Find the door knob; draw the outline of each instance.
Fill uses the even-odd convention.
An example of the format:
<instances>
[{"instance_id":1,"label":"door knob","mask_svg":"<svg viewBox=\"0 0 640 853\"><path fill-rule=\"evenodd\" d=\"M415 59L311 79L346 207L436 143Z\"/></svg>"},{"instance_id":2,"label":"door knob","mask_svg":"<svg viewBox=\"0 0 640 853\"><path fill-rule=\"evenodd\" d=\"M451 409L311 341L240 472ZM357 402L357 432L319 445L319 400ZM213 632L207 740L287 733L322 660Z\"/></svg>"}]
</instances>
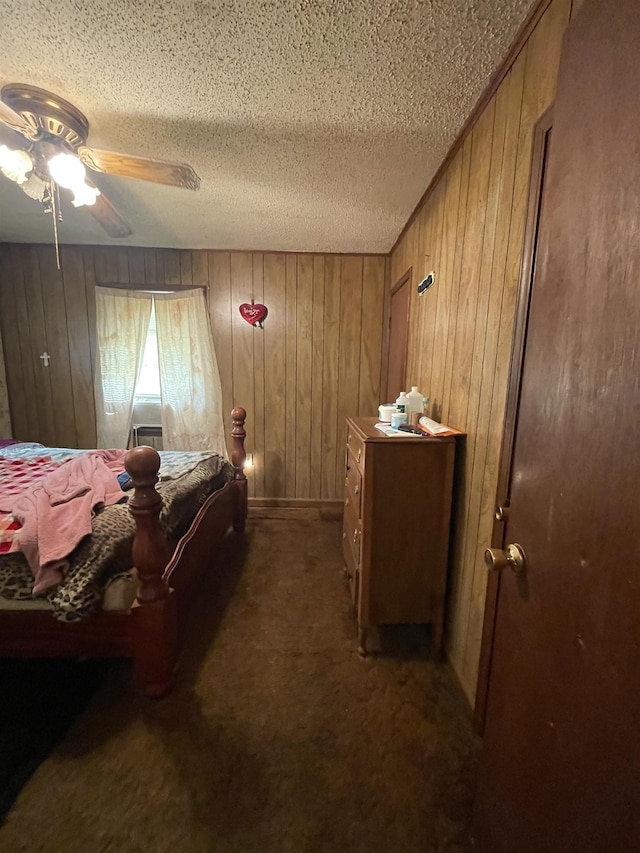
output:
<instances>
[{"instance_id":1,"label":"door knob","mask_svg":"<svg viewBox=\"0 0 640 853\"><path fill-rule=\"evenodd\" d=\"M499 571L508 567L518 573L524 571L526 560L525 552L519 544L509 544L505 551L497 549L486 549L484 555L484 559L488 569L495 571Z\"/></svg>"}]
</instances>

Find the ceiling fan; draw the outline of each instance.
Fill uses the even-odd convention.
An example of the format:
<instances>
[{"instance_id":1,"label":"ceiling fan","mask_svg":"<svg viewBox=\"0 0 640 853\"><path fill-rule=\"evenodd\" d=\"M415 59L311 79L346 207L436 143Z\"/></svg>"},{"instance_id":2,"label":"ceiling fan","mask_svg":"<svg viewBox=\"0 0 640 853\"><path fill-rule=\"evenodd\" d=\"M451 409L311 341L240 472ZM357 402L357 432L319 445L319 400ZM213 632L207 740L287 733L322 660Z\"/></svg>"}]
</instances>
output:
<instances>
[{"instance_id":1,"label":"ceiling fan","mask_svg":"<svg viewBox=\"0 0 640 853\"><path fill-rule=\"evenodd\" d=\"M0 172L18 184L27 195L42 202L46 211L59 215L55 197L59 186L74 193L73 205L85 207L111 237L127 237L133 232L114 206L87 176L86 167L95 172L133 178L194 190L199 189L200 179L190 165L132 156L88 147L89 121L71 102L45 90L25 84L7 84L0 90L0 122L26 139L28 143L17 148L0 145Z\"/></svg>"}]
</instances>

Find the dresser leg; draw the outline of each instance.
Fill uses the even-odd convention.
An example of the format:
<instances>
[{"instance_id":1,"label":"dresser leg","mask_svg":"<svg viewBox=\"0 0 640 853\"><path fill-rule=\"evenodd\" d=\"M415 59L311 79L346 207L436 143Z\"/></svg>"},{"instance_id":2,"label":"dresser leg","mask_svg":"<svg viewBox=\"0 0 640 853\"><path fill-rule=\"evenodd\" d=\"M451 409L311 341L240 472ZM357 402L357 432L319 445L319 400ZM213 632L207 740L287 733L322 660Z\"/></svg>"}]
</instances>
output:
<instances>
[{"instance_id":1,"label":"dresser leg","mask_svg":"<svg viewBox=\"0 0 640 853\"><path fill-rule=\"evenodd\" d=\"M363 626L359 626L358 635L358 653L363 657L367 656L366 644L367 636L367 628Z\"/></svg>"}]
</instances>

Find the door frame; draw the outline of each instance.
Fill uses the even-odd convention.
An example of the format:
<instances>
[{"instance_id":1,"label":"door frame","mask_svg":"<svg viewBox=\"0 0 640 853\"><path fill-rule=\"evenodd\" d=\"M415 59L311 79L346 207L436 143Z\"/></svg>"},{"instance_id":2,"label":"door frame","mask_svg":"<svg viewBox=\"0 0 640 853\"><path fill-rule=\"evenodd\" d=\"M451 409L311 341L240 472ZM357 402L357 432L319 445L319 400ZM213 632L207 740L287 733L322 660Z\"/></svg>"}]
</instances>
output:
<instances>
[{"instance_id":1,"label":"door frame","mask_svg":"<svg viewBox=\"0 0 640 853\"><path fill-rule=\"evenodd\" d=\"M384 334L382 374L381 392L384 390L385 400L380 402L395 402L386 400L389 377L390 342L391 322L391 308L392 296L403 286L408 283L409 289L409 296L406 321L407 331L407 335L405 351L403 355L403 375L406 375L406 369L408 352L409 334L411 310L411 291L413 272L413 268L411 265L394 285L388 289L385 301L385 307Z\"/></svg>"},{"instance_id":2,"label":"door frame","mask_svg":"<svg viewBox=\"0 0 640 853\"><path fill-rule=\"evenodd\" d=\"M507 511L513 452L518 416L524 355L535 264L535 255L538 239L543 185L549 150L549 136L553 122L553 105L539 119L534 128L531 166L522 258L519 279L505 409L504 423L495 500L496 513L494 519L491 542L491 548L502 549L504 544L504 521L499 518L498 507L505 507ZM476 696L474 707L474 724L477 732L481 735L484 729L492 657L498 595L501 576L501 572L490 572L488 576Z\"/></svg>"}]
</instances>

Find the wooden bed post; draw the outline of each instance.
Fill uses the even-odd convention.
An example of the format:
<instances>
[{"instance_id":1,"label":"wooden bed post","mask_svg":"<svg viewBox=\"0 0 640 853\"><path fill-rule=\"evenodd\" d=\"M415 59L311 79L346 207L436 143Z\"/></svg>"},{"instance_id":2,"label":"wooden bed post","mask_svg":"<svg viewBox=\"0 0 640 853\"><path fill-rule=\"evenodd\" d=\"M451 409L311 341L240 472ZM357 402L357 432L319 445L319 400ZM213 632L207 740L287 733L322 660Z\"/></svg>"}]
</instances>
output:
<instances>
[{"instance_id":1,"label":"wooden bed post","mask_svg":"<svg viewBox=\"0 0 640 853\"><path fill-rule=\"evenodd\" d=\"M154 448L140 446L129 451L125 459L125 467L133 482L135 489L128 505L137 527L132 550L133 559L140 581L136 602L132 608L133 646L136 679L150 698L158 698L165 694L172 686L177 654L177 618L175 597L163 576L170 555L168 544L159 526L159 516L163 501L155 488L161 459Z\"/></svg>"},{"instance_id":2,"label":"wooden bed post","mask_svg":"<svg viewBox=\"0 0 640 853\"><path fill-rule=\"evenodd\" d=\"M244 447L244 443L246 436L244 425L246 417L246 410L240 407L235 407L231 413L233 422L232 435L233 445L231 455L231 461L235 469L234 479L237 487L237 500L234 513L233 528L236 533L244 533L247 514L247 480L243 470L246 459L246 453Z\"/></svg>"}]
</instances>

